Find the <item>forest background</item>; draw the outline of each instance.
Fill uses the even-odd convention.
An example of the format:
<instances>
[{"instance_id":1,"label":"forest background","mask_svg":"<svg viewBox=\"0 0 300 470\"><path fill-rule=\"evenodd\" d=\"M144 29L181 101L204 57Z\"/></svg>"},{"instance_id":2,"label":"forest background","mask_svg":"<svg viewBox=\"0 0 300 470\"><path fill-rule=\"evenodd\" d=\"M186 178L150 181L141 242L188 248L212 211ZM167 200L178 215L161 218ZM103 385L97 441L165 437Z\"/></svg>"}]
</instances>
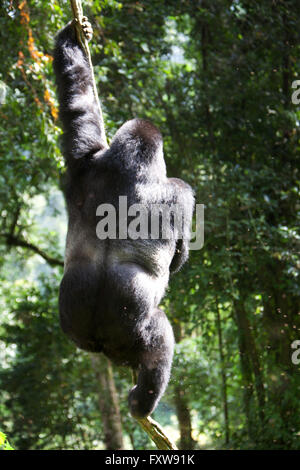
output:
<instances>
[{"instance_id":1,"label":"forest background","mask_svg":"<svg viewBox=\"0 0 300 470\"><path fill-rule=\"evenodd\" d=\"M84 10L94 27L94 38L91 44L92 57L109 139L123 122L135 116L147 118L160 128L163 135L168 174L186 180L194 188L197 202L205 205L205 241L202 250L191 251L189 263L172 280L163 304L175 331L176 349L170 384L154 416L182 449L300 449L300 372L297 353L300 337L299 252L299 95L295 82L299 78L299 56L300 4L297 0L255 2L248 0L139 0L84 0ZM0 9L0 285L0 430L6 433L12 446L17 449L152 449L154 445L129 415L126 395L132 385L130 371L112 366L102 355L94 362L88 353L78 350L63 334L59 325L57 299L62 270L67 219L62 188L65 169L60 150L60 127L52 66L53 41L58 30L72 18L68 0L3 0Z\"/></svg>"}]
</instances>

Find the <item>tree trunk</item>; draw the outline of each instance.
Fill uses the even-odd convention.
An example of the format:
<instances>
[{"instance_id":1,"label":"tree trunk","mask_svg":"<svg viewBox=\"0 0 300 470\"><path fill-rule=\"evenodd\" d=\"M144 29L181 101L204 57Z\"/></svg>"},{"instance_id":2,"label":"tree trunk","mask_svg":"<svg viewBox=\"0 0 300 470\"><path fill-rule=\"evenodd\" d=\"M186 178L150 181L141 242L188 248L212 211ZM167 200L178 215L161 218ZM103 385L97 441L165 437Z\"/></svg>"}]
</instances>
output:
<instances>
[{"instance_id":1,"label":"tree trunk","mask_svg":"<svg viewBox=\"0 0 300 470\"><path fill-rule=\"evenodd\" d=\"M218 303L218 299L216 296L216 319L218 335L219 348L219 352L221 367L222 387L222 391L223 411L224 415L225 437L225 444L229 444L229 417L228 410L227 391L227 387L225 367L225 360L223 344L222 329L221 320Z\"/></svg>"},{"instance_id":2,"label":"tree trunk","mask_svg":"<svg viewBox=\"0 0 300 470\"><path fill-rule=\"evenodd\" d=\"M245 311L244 300L234 301L234 302L236 319L239 331L240 339L243 344L244 353L242 354L248 355L251 360L251 366L248 362L247 368L250 366L250 370L252 369L255 379L254 384L258 402L259 414L260 420L263 427L264 423L264 416L265 394L260 364L256 347L252 334L249 321L246 310ZM244 361L246 361L246 357L244 355Z\"/></svg>"},{"instance_id":3,"label":"tree trunk","mask_svg":"<svg viewBox=\"0 0 300 470\"><path fill-rule=\"evenodd\" d=\"M174 400L176 408L177 416L179 424L180 438L179 449L184 450L192 450L195 446L196 442L192 439L192 427L190 411L187 404L185 396L184 391L180 385L177 385L174 390Z\"/></svg>"},{"instance_id":4,"label":"tree trunk","mask_svg":"<svg viewBox=\"0 0 300 470\"><path fill-rule=\"evenodd\" d=\"M192 425L190 411L188 405L188 401L184 391L184 385L178 384L174 388L174 400L178 422L179 423L180 437L179 449L184 450L190 450L194 448L196 443L192 437ZM183 336L183 330L182 326L179 321L173 323L174 336L177 344L182 340Z\"/></svg>"},{"instance_id":5,"label":"tree trunk","mask_svg":"<svg viewBox=\"0 0 300 470\"><path fill-rule=\"evenodd\" d=\"M104 355L91 355L93 367L100 384L99 399L99 406L102 418L104 433L104 442L107 450L124 450L121 419L117 393L115 385L111 363Z\"/></svg>"}]
</instances>

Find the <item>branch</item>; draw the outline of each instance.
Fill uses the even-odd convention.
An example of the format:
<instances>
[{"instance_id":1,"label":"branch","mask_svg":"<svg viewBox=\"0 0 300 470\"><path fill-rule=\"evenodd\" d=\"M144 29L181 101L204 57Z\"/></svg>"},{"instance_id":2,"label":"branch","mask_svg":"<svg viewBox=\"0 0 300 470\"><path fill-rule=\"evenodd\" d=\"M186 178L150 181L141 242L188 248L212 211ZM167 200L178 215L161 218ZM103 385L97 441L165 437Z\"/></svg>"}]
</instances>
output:
<instances>
[{"instance_id":1,"label":"branch","mask_svg":"<svg viewBox=\"0 0 300 470\"><path fill-rule=\"evenodd\" d=\"M64 262L60 259L54 258L46 253L38 247L35 245L23 239L17 237L11 234L1 234L2 237L6 238L6 241L7 245L12 246L17 246L28 249L32 251L42 257L49 265L54 266L64 266Z\"/></svg>"},{"instance_id":2,"label":"branch","mask_svg":"<svg viewBox=\"0 0 300 470\"><path fill-rule=\"evenodd\" d=\"M178 450L175 444L167 437L162 428L158 423L148 416L147 418L137 419L137 421L142 428L148 435L156 445L159 450Z\"/></svg>"},{"instance_id":3,"label":"branch","mask_svg":"<svg viewBox=\"0 0 300 470\"><path fill-rule=\"evenodd\" d=\"M89 62L92 74L93 82L93 86L95 98L97 102L101 118L101 127L103 126L102 121L103 123L102 113L94 77L93 70L89 48L87 40L83 36L81 27L83 14L81 2L80 0L70 0L71 5L75 22L76 29L77 35L78 40L86 54ZM145 432L146 432L156 445L158 449L165 450L177 450L176 446L171 442L165 434L160 425L151 418L147 417L142 419L137 419L137 421ZM105 137L104 129L103 127L103 134Z\"/></svg>"}]
</instances>

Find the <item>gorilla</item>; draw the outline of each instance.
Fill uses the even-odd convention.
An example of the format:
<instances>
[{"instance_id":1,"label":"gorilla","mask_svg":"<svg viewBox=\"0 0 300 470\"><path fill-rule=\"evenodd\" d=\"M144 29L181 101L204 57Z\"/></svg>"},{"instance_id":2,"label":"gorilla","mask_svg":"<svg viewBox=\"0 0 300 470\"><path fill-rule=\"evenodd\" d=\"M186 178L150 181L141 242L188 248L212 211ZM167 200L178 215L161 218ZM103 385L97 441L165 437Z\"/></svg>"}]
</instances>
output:
<instances>
[{"instance_id":1,"label":"gorilla","mask_svg":"<svg viewBox=\"0 0 300 470\"><path fill-rule=\"evenodd\" d=\"M166 388L169 380L174 346L174 340L172 328L163 310L158 307L168 285L170 273L177 272L187 260L194 201L193 190L181 179L167 177L163 151L163 143L160 131L149 121L137 118L128 121L117 131L109 147L106 142L102 115L93 92L92 72L85 54L76 37L75 24L73 20L56 37L53 63L58 93L60 117L63 129L62 149L66 164L66 186L65 193L68 215L68 227L63 278L61 282L59 296L60 323L63 331L78 347L91 352L102 352L116 364L127 365L138 373L137 383L129 393L128 402L132 416L138 418L146 417L153 412ZM152 207L172 207L171 215L168 220L168 236L164 236L160 224L157 237L153 237L150 232L144 237L131 236L129 226L133 219L129 216L127 222L128 233L126 237L120 235L120 217L119 197L126 197L128 208L137 204L147 210L149 221ZM112 206L116 213L117 236L98 236L99 208L103 204ZM91 37L91 24L84 18L81 27L86 39ZM156 218L163 224L164 218L160 211ZM182 215L180 224L176 223L178 214Z\"/></svg>"}]
</instances>

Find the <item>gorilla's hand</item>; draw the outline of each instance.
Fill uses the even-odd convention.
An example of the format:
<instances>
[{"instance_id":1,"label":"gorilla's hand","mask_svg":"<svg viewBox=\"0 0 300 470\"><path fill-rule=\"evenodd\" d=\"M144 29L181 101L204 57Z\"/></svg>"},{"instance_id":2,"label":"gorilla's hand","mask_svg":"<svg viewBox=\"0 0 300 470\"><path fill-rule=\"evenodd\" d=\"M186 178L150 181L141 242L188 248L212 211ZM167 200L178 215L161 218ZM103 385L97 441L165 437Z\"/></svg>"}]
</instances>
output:
<instances>
[{"instance_id":1,"label":"gorilla's hand","mask_svg":"<svg viewBox=\"0 0 300 470\"><path fill-rule=\"evenodd\" d=\"M81 26L83 34L86 40L89 41L92 39L93 35L93 30L90 22L89 22L87 17L83 16Z\"/></svg>"}]
</instances>

